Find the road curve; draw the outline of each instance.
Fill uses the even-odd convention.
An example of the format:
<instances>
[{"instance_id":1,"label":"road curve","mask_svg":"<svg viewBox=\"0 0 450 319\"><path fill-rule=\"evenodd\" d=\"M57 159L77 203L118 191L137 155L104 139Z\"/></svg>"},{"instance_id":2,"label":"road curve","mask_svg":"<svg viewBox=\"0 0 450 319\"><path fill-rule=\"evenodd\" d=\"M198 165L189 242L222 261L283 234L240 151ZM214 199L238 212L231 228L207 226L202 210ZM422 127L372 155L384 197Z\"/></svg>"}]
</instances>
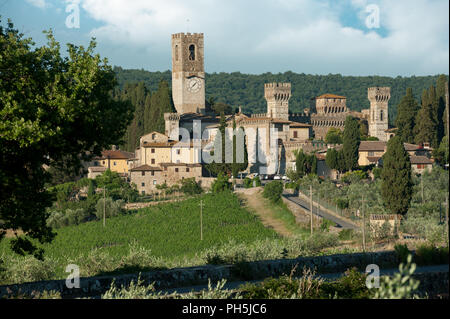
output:
<instances>
[{"instance_id":1,"label":"road curve","mask_svg":"<svg viewBox=\"0 0 450 319\"><path fill-rule=\"evenodd\" d=\"M342 219L334 215L328 213L320 208L318 212L317 211L317 203L313 202L313 214L332 221L339 227L345 229L358 229L358 227L357 226ZM309 212L310 210L310 204L309 202L304 200L293 194L283 193L283 196L287 199L298 205L303 209Z\"/></svg>"}]
</instances>

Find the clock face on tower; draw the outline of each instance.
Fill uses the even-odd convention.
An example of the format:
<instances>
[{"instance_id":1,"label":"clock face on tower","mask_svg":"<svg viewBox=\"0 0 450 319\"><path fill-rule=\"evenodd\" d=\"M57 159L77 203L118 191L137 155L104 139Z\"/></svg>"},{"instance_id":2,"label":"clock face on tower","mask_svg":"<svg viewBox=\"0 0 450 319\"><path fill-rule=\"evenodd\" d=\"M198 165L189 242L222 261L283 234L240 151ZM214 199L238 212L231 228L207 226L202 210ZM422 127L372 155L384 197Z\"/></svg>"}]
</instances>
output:
<instances>
[{"instance_id":1,"label":"clock face on tower","mask_svg":"<svg viewBox=\"0 0 450 319\"><path fill-rule=\"evenodd\" d=\"M198 78L194 77L189 79L188 79L186 83L187 89L189 92L194 93L198 92L201 89L202 85L202 81Z\"/></svg>"}]
</instances>

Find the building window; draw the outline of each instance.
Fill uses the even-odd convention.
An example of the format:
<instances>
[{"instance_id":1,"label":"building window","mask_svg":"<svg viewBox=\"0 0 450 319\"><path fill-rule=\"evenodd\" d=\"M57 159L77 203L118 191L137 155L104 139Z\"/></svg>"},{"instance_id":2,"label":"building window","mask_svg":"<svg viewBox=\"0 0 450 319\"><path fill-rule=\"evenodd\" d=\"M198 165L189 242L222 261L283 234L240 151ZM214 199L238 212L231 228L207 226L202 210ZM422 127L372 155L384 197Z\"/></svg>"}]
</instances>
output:
<instances>
[{"instance_id":1,"label":"building window","mask_svg":"<svg viewBox=\"0 0 450 319\"><path fill-rule=\"evenodd\" d=\"M180 149L177 149L176 152L177 155L180 155L181 151L180 153Z\"/></svg>"},{"instance_id":2,"label":"building window","mask_svg":"<svg viewBox=\"0 0 450 319\"><path fill-rule=\"evenodd\" d=\"M187 166L186 171L186 172L190 172L190 170Z\"/></svg>"},{"instance_id":3,"label":"building window","mask_svg":"<svg viewBox=\"0 0 450 319\"><path fill-rule=\"evenodd\" d=\"M116 162L114 160L113 165L116 166Z\"/></svg>"},{"instance_id":4,"label":"building window","mask_svg":"<svg viewBox=\"0 0 450 319\"><path fill-rule=\"evenodd\" d=\"M141 174L143 176L145 176L145 171L142 171Z\"/></svg>"},{"instance_id":5,"label":"building window","mask_svg":"<svg viewBox=\"0 0 450 319\"><path fill-rule=\"evenodd\" d=\"M154 140L156 136L156 134L152 134L152 140Z\"/></svg>"},{"instance_id":6,"label":"building window","mask_svg":"<svg viewBox=\"0 0 450 319\"><path fill-rule=\"evenodd\" d=\"M141 184L142 187L145 187L145 183L143 181Z\"/></svg>"},{"instance_id":7,"label":"building window","mask_svg":"<svg viewBox=\"0 0 450 319\"><path fill-rule=\"evenodd\" d=\"M98 166L99 165L98 161L95 161L94 164L94 166Z\"/></svg>"},{"instance_id":8,"label":"building window","mask_svg":"<svg viewBox=\"0 0 450 319\"><path fill-rule=\"evenodd\" d=\"M374 156L374 152L368 152L368 156Z\"/></svg>"},{"instance_id":9,"label":"building window","mask_svg":"<svg viewBox=\"0 0 450 319\"><path fill-rule=\"evenodd\" d=\"M155 149L153 147L151 150L151 153L155 153Z\"/></svg>"},{"instance_id":10,"label":"building window","mask_svg":"<svg viewBox=\"0 0 450 319\"><path fill-rule=\"evenodd\" d=\"M103 161L102 164L105 165L105 161Z\"/></svg>"},{"instance_id":11,"label":"building window","mask_svg":"<svg viewBox=\"0 0 450 319\"><path fill-rule=\"evenodd\" d=\"M151 176L154 176L154 173L156 172L152 171L151 172Z\"/></svg>"},{"instance_id":12,"label":"building window","mask_svg":"<svg viewBox=\"0 0 450 319\"><path fill-rule=\"evenodd\" d=\"M380 121L383 121L383 110L381 110L380 113Z\"/></svg>"},{"instance_id":13,"label":"building window","mask_svg":"<svg viewBox=\"0 0 450 319\"><path fill-rule=\"evenodd\" d=\"M151 159L151 164L155 164L155 159Z\"/></svg>"},{"instance_id":14,"label":"building window","mask_svg":"<svg viewBox=\"0 0 450 319\"><path fill-rule=\"evenodd\" d=\"M180 170L177 168L175 168L175 172L178 172Z\"/></svg>"},{"instance_id":15,"label":"building window","mask_svg":"<svg viewBox=\"0 0 450 319\"><path fill-rule=\"evenodd\" d=\"M195 45L191 44L189 47L189 60L191 61L195 61Z\"/></svg>"},{"instance_id":16,"label":"building window","mask_svg":"<svg viewBox=\"0 0 450 319\"><path fill-rule=\"evenodd\" d=\"M164 169L164 171L167 171L167 166L165 166Z\"/></svg>"},{"instance_id":17,"label":"building window","mask_svg":"<svg viewBox=\"0 0 450 319\"><path fill-rule=\"evenodd\" d=\"M153 185L156 185L157 183L157 181L155 180L153 180Z\"/></svg>"},{"instance_id":18,"label":"building window","mask_svg":"<svg viewBox=\"0 0 450 319\"><path fill-rule=\"evenodd\" d=\"M294 131L293 133L293 137L296 138L298 137L297 131Z\"/></svg>"},{"instance_id":19,"label":"building window","mask_svg":"<svg viewBox=\"0 0 450 319\"><path fill-rule=\"evenodd\" d=\"M175 48L175 60L178 61L178 45L176 45Z\"/></svg>"}]
</instances>

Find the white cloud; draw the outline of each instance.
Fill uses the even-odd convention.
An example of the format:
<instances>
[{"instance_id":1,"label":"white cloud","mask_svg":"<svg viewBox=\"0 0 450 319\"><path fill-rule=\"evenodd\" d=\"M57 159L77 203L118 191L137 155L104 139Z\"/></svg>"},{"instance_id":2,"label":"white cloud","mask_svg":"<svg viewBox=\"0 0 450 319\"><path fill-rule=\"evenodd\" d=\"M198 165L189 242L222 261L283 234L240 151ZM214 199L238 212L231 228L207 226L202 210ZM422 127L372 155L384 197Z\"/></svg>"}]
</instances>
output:
<instances>
[{"instance_id":1,"label":"white cloud","mask_svg":"<svg viewBox=\"0 0 450 319\"><path fill-rule=\"evenodd\" d=\"M25 1L32 5L42 9L46 8L48 5L45 0L27 0Z\"/></svg>"},{"instance_id":2,"label":"white cloud","mask_svg":"<svg viewBox=\"0 0 450 319\"><path fill-rule=\"evenodd\" d=\"M208 72L237 70L256 73L267 71L276 72L286 70L309 73L374 74L396 75L444 73L448 68L449 47L448 36L448 0L386 1L352 0L346 4L354 8L354 14L362 23L368 14L364 11L368 4L374 3L380 6L380 21L384 36L377 34L376 30L360 29L346 26L348 21L340 21L340 4L323 1L305 0L219 1L197 0L81 0L82 7L93 19L102 22L103 26L93 29L91 35L117 44L144 48L151 55L170 54L170 34L180 32L203 32L205 36L206 65L214 68ZM256 62L265 64L257 70Z\"/></svg>"}]
</instances>

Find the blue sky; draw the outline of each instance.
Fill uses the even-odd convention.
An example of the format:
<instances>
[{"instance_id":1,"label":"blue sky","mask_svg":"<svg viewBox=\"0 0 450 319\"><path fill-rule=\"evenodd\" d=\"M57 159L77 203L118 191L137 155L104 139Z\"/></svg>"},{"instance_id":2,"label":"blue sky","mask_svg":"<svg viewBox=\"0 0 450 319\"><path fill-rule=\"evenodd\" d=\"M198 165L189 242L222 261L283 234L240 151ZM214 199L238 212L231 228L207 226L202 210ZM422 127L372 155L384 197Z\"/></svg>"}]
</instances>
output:
<instances>
[{"instance_id":1,"label":"blue sky","mask_svg":"<svg viewBox=\"0 0 450 319\"><path fill-rule=\"evenodd\" d=\"M346 1L324 0L189 0L0 0L0 13L3 25L9 17L19 30L35 40L38 45L44 44L46 40L41 30L52 29L57 40L63 44L69 42L78 45L87 45L91 37L96 37L98 44L97 49L102 57L107 57L111 65L154 71L164 71L171 68L170 34L181 32L203 32L205 36L205 72L275 73L289 71L310 74L377 75L395 76L428 75L449 72L449 0L350 0ZM67 28L66 19L73 11L65 12L69 4L76 4L80 11L80 28ZM379 22L376 26L376 16Z\"/></svg>"}]
</instances>

